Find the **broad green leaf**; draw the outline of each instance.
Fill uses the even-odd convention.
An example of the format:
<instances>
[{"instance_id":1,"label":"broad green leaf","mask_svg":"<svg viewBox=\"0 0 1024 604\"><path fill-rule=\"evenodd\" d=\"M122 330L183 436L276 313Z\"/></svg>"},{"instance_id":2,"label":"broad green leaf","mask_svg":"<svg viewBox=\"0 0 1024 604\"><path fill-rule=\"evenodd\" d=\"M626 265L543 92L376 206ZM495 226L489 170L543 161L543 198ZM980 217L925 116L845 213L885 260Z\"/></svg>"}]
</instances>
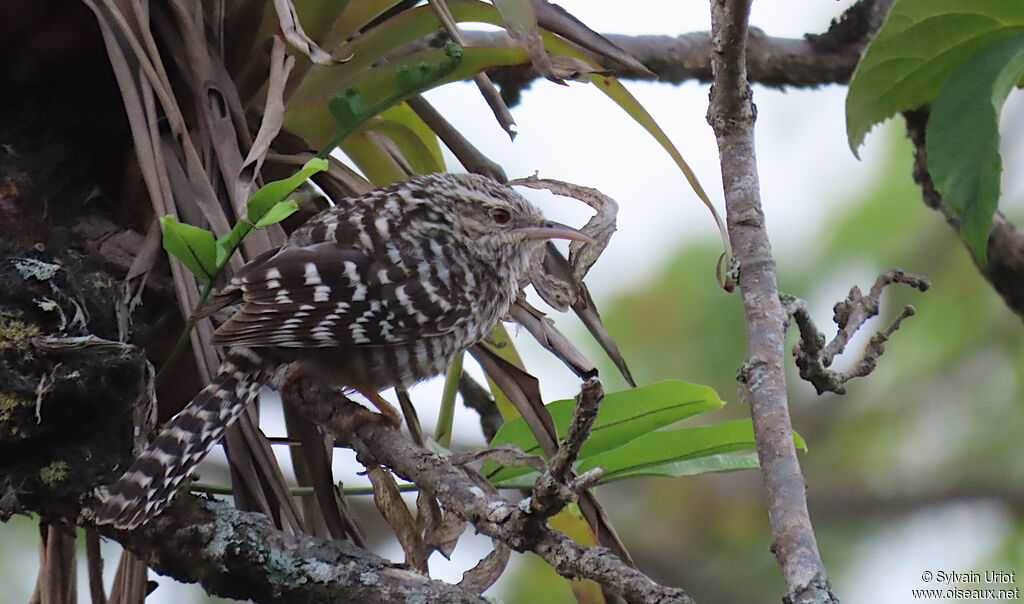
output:
<instances>
[{"instance_id":1,"label":"broad green leaf","mask_svg":"<svg viewBox=\"0 0 1024 604\"><path fill-rule=\"evenodd\" d=\"M883 26L865 52L852 77L846 101L847 134L851 149L856 153L866 134L874 125L901 111L912 109L932 101L952 74L980 49L1001 38L1024 31L1024 4L1019 0L899 0L892 8Z\"/></svg>"},{"instance_id":2,"label":"broad green leaf","mask_svg":"<svg viewBox=\"0 0 1024 604\"><path fill-rule=\"evenodd\" d=\"M611 476L606 475L598 481L598 485L630 478L647 477L656 477L675 478L717 472L728 472L759 468L759 461L756 451L742 453L738 452L732 453L716 454L622 470ZM537 472L532 471L499 481L492 481L494 485L500 488L511 488L528 489L533 487L538 476Z\"/></svg>"},{"instance_id":3,"label":"broad green leaf","mask_svg":"<svg viewBox=\"0 0 1024 604\"><path fill-rule=\"evenodd\" d=\"M329 33L325 36L322 46L329 51L333 51L335 47L343 43L389 9L398 4L400 0L358 0L353 2L349 2L344 11L340 16L331 26ZM332 0L324 0L326 4Z\"/></svg>"},{"instance_id":4,"label":"broad green leaf","mask_svg":"<svg viewBox=\"0 0 1024 604\"><path fill-rule=\"evenodd\" d=\"M167 215L160 219L163 229L163 245L164 249L182 262L193 274L207 281L211 280L217 271L217 250L213 234L209 231L187 224L178 222L173 216Z\"/></svg>"},{"instance_id":5,"label":"broad green leaf","mask_svg":"<svg viewBox=\"0 0 1024 604\"><path fill-rule=\"evenodd\" d=\"M257 225L272 208L284 199L311 176L316 173L327 170L328 164L326 160L315 158L308 161L296 174L284 179L268 183L259 189L247 202L247 218L249 223Z\"/></svg>"},{"instance_id":6,"label":"broad green leaf","mask_svg":"<svg viewBox=\"0 0 1024 604\"><path fill-rule=\"evenodd\" d=\"M404 179L407 175L392 155L383 149L377 140L370 136L367 130L360 128L347 137L342 141L340 148L346 155L375 187L381 187Z\"/></svg>"},{"instance_id":7,"label":"broad green leaf","mask_svg":"<svg viewBox=\"0 0 1024 604\"><path fill-rule=\"evenodd\" d=\"M720 408L725 404L710 387L692 384L676 380L670 380L638 388L607 394L601 404L590 436L581 449L580 459L591 457L614 449L663 427L703 412ZM492 441L492 446L513 442L528 453L543 454L535 438L521 417L505 423ZM564 436L570 422L576 400L561 400L547 405L560 437ZM507 468L499 470L496 463L487 463L482 469L483 473L499 481L506 478L528 472L529 468Z\"/></svg>"},{"instance_id":8,"label":"broad green leaf","mask_svg":"<svg viewBox=\"0 0 1024 604\"><path fill-rule=\"evenodd\" d=\"M979 263L985 264L987 242L999 196L1002 165L999 149L999 116L1008 93L1024 72L1024 34L1015 34L992 43L977 53L951 77L934 101L926 132L926 144L929 171L942 198L959 217L961 222L961 236L968 245Z\"/></svg>"},{"instance_id":9,"label":"broad green leaf","mask_svg":"<svg viewBox=\"0 0 1024 604\"><path fill-rule=\"evenodd\" d=\"M499 12L506 30L513 36L533 33L537 34L537 19L535 10L530 0L495 0L494 5Z\"/></svg>"},{"instance_id":10,"label":"broad green leaf","mask_svg":"<svg viewBox=\"0 0 1024 604\"><path fill-rule=\"evenodd\" d=\"M262 228L280 222L298 210L298 204L293 200L286 200L277 203L268 210L254 225L257 228Z\"/></svg>"}]
</instances>

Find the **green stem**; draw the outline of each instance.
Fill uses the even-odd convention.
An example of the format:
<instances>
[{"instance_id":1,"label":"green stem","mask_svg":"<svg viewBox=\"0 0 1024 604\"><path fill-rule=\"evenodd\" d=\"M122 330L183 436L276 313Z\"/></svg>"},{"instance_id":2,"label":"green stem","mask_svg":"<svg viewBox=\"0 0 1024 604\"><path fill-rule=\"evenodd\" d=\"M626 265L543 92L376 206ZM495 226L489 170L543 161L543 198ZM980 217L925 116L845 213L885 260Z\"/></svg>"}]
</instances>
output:
<instances>
[{"instance_id":1,"label":"green stem","mask_svg":"<svg viewBox=\"0 0 1024 604\"><path fill-rule=\"evenodd\" d=\"M454 415L455 397L457 393L459 379L462 373L464 352L456 356L447 368L438 419L435 431L435 440L442 446L446 448L450 447Z\"/></svg>"},{"instance_id":2,"label":"green stem","mask_svg":"<svg viewBox=\"0 0 1024 604\"><path fill-rule=\"evenodd\" d=\"M197 483L193 483L189 488L191 492L195 493L225 495L233 495L234 493L232 488L228 486ZM373 495L373 486L364 486L362 487L343 487L343 495ZM314 494L314 487L291 487L288 492L293 496L309 496ZM411 483L397 485L399 490L403 492L410 492L419 490L417 485Z\"/></svg>"},{"instance_id":3,"label":"green stem","mask_svg":"<svg viewBox=\"0 0 1024 604\"><path fill-rule=\"evenodd\" d=\"M185 326L169 356L161 366L155 377L155 383L158 387L162 383L170 369L184 351L190 340L190 336L196 322L190 318L186 320ZM212 291L212 279L205 285L200 297L197 308L202 306L206 302Z\"/></svg>"}]
</instances>

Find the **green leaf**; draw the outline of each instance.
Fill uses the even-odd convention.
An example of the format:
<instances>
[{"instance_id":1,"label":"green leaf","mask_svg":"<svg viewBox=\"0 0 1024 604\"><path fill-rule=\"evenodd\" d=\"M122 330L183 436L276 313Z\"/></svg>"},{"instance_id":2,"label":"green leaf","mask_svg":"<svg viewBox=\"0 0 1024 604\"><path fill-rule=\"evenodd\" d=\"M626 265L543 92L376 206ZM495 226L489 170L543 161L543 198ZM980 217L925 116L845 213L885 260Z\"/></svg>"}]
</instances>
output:
<instances>
[{"instance_id":1,"label":"green leaf","mask_svg":"<svg viewBox=\"0 0 1024 604\"><path fill-rule=\"evenodd\" d=\"M671 462L731 452L755 447L752 424L750 419L725 422L712 425L655 432L645 435L611 451L581 460L577 467L580 472L599 466L605 469L605 480L612 479L619 472L634 472L641 469Z\"/></svg>"},{"instance_id":2,"label":"green leaf","mask_svg":"<svg viewBox=\"0 0 1024 604\"><path fill-rule=\"evenodd\" d=\"M756 451L746 452L724 453L673 461L647 466L624 469L612 475L602 476L595 484L600 485L630 478L649 477L675 478L715 472L728 472L760 468ZM533 487L539 474L532 470L521 474L504 477L499 480L492 480L492 484L499 488L509 488L528 489Z\"/></svg>"},{"instance_id":3,"label":"green leaf","mask_svg":"<svg viewBox=\"0 0 1024 604\"><path fill-rule=\"evenodd\" d=\"M259 189L247 202L247 216L248 222L257 226L271 210L311 176L316 173L327 170L328 164L325 159L314 158L308 161L296 174L284 179L268 183Z\"/></svg>"},{"instance_id":4,"label":"green leaf","mask_svg":"<svg viewBox=\"0 0 1024 604\"><path fill-rule=\"evenodd\" d=\"M280 222L298 210L298 204L293 200L286 200L277 203L268 210L254 225L257 228L262 228Z\"/></svg>"},{"instance_id":5,"label":"green leaf","mask_svg":"<svg viewBox=\"0 0 1024 604\"><path fill-rule=\"evenodd\" d=\"M432 164L440 168L432 171L445 171L445 163L438 138L431 128L404 102L395 105L382 112L381 118L394 121L404 125L417 135L421 142L433 157ZM425 157L423 161L428 161Z\"/></svg>"},{"instance_id":6,"label":"green leaf","mask_svg":"<svg viewBox=\"0 0 1024 604\"><path fill-rule=\"evenodd\" d=\"M744 419L697 427L659 431L645 435L611 451L583 459L577 464L577 471L582 472L598 466L605 468L605 475L602 480L606 482L628 477L662 473L673 464L684 461L710 457L756 447L751 419ZM806 443L794 431L793 436L796 448L806 450Z\"/></svg>"},{"instance_id":7,"label":"green leaf","mask_svg":"<svg viewBox=\"0 0 1024 604\"><path fill-rule=\"evenodd\" d=\"M638 388L607 394L601 404L590 436L580 451L580 460L612 450L658 429L703 412L720 408L725 404L710 387L692 384L677 380L670 380ZM543 454L538 443L522 417L504 423L492 441L492 446L513 442L528 453ZM571 399L553 402L547 406L560 437L564 436L577 401ZM499 468L498 463L485 463L481 471L496 481L529 472L526 468Z\"/></svg>"},{"instance_id":8,"label":"green leaf","mask_svg":"<svg viewBox=\"0 0 1024 604\"><path fill-rule=\"evenodd\" d=\"M347 137L341 143L339 147L344 153L359 169L374 186L379 188L406 178L407 174L392 154L385 149L378 138L370 136L367 130L360 128Z\"/></svg>"},{"instance_id":9,"label":"green leaf","mask_svg":"<svg viewBox=\"0 0 1024 604\"><path fill-rule=\"evenodd\" d=\"M645 476L666 477L681 477L716 472L728 472L759 468L759 460L756 451L744 453L718 454L668 462L660 464L632 469L623 470L608 478L608 482L625 479Z\"/></svg>"},{"instance_id":10,"label":"green leaf","mask_svg":"<svg viewBox=\"0 0 1024 604\"><path fill-rule=\"evenodd\" d=\"M207 281L211 280L217 271L217 250L213 234L209 231L187 224L178 222L173 216L167 215L160 219L163 229L163 245L164 249L182 262L196 276Z\"/></svg>"},{"instance_id":11,"label":"green leaf","mask_svg":"<svg viewBox=\"0 0 1024 604\"><path fill-rule=\"evenodd\" d=\"M987 242L999 196L1002 165L999 149L999 116L1008 93L1024 72L1024 34L1015 34L992 43L977 53L952 76L934 101L926 132L928 167L938 192L961 220L961 235L980 264L985 264Z\"/></svg>"},{"instance_id":12,"label":"green leaf","mask_svg":"<svg viewBox=\"0 0 1024 604\"><path fill-rule=\"evenodd\" d=\"M371 120L364 126L365 130L378 132L390 138L400 150L415 174L422 174L444 171L443 164L438 162L436 157L418 133L407 125L393 120L376 118Z\"/></svg>"},{"instance_id":13,"label":"green leaf","mask_svg":"<svg viewBox=\"0 0 1024 604\"><path fill-rule=\"evenodd\" d=\"M866 134L874 125L897 113L931 102L954 72L980 49L1001 38L1024 31L1024 5L1018 0L899 0L892 8L883 26L862 57L852 77L846 101L847 133L851 149L856 153Z\"/></svg>"},{"instance_id":14,"label":"green leaf","mask_svg":"<svg viewBox=\"0 0 1024 604\"><path fill-rule=\"evenodd\" d=\"M363 78L342 93L329 96L327 107L336 123L334 133L318 155L323 157L365 122L390 107L437 84L457 69L463 58L463 51L457 44L447 43L443 52L429 51L414 54L408 58L371 71Z\"/></svg>"}]
</instances>

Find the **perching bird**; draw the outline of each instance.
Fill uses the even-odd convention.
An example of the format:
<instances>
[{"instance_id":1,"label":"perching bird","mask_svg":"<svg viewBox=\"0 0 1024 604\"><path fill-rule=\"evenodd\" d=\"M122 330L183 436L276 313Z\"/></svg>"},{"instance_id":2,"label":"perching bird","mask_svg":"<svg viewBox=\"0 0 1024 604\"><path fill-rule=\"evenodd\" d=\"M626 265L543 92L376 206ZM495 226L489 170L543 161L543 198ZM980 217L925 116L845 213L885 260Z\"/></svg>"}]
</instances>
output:
<instances>
[{"instance_id":1,"label":"perching bird","mask_svg":"<svg viewBox=\"0 0 1024 604\"><path fill-rule=\"evenodd\" d=\"M442 372L457 354L486 337L511 306L528 277L532 255L550 238L590 241L584 233L544 219L538 209L511 188L476 174L440 174L424 175L345 201L316 215L295 231L276 253L260 257L242 268L205 309L206 313L240 302L242 307L215 331L214 343L230 347L216 376L163 430L120 479L109 488L96 512L96 522L132 529L160 513L184 478L189 475L257 394L275 367L294 360L331 383L361 392L393 422L399 422L398 412L377 393L388 386L406 387Z\"/></svg>"}]
</instances>

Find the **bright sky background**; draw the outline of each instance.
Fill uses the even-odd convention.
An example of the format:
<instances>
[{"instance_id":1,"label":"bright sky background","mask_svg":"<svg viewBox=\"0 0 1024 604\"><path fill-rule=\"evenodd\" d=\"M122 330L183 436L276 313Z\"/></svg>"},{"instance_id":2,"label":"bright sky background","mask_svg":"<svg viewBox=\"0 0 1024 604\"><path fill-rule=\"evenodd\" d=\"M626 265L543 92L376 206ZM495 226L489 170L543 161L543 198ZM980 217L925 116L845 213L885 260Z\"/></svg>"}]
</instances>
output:
<instances>
[{"instance_id":1,"label":"bright sky background","mask_svg":"<svg viewBox=\"0 0 1024 604\"><path fill-rule=\"evenodd\" d=\"M453 84L426 95L440 111L513 178L534 173L593 187L616 199L620 206L618 231L588 280L599 306L622 291L642 286L685 240L718 241L714 223L669 157L643 129L594 87L576 82L564 88L540 79L522 95L522 103L512 110L520 132L514 143L507 140L472 84ZM754 100L758 108L756 135L762 197L773 247L781 259L796 262L829 217L829 208L871 186L869 178L882 154L878 137L869 136L859 162L848 149L844 129L845 87L832 86L812 91L779 92L754 86ZM692 83L681 85L627 82L627 86L650 112L681 151L724 216L715 136L705 120L709 85ZM633 0L625 11L621 2L590 0L559 0L558 4L601 33L674 35L710 29L708 2ZM822 32L853 0L791 0L787 2L755 2L750 22L772 36L798 37L807 32ZM866 546L857 576L838 578L839 594L856 585L891 585L892 572L872 561L881 553L901 547L906 561L908 541L934 527L936 521L923 518L921 526L905 526L900 534ZM547 361L521 339L529 356L526 364L541 380L547 398L574 396L579 383L556 362ZM437 577L453 581L490 548L488 538L466 536L450 566L437 555L430 560ZM576 201L532 196L551 218L579 226L590 216ZM186 601L198 588L159 578L160 587L149 601L159 604ZM957 526L973 532L978 527L952 512L942 541L949 543ZM283 435L275 405L267 405L266 432ZM693 286L716 288L714 272L716 257L708 256L704 281ZM108 584L116 565L116 545L105 543ZM479 431L474 417L459 406L459 422L468 431ZM915 581L921 569L911 563L895 580ZM380 553L396 561L403 557L397 548ZM440 380L435 380L425 391L440 393ZM957 554L951 551L945 558L956 569ZM884 602L879 592L866 600L850 600ZM827 324L830 303L819 320ZM837 290L844 296L850 277ZM421 418L430 418L433 412L423 408ZM477 541L479 548L466 547L469 540ZM922 551L937 547L921 542Z\"/></svg>"}]
</instances>

